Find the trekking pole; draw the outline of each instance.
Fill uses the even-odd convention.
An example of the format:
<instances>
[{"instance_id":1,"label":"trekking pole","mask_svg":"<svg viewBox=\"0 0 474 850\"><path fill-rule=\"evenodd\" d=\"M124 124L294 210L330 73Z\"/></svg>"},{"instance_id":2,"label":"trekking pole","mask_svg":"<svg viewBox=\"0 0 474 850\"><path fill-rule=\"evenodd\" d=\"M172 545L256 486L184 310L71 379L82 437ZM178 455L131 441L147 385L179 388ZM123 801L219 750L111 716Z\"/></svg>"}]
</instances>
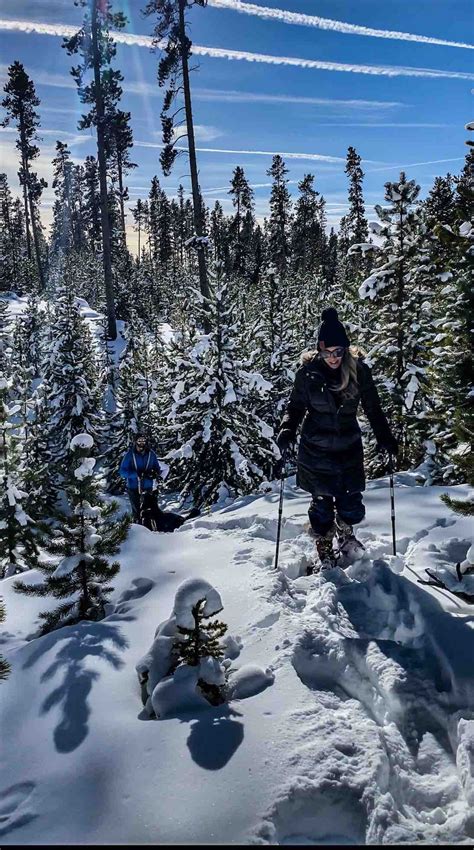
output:
<instances>
[{"instance_id":1,"label":"trekking pole","mask_svg":"<svg viewBox=\"0 0 474 850\"><path fill-rule=\"evenodd\" d=\"M282 465L280 477L280 490L279 503L278 520L277 531L276 548L274 569L277 569L278 565L279 553L280 539L282 519L283 508L284 488L285 472L287 449L284 449L282 456Z\"/></svg>"},{"instance_id":2,"label":"trekking pole","mask_svg":"<svg viewBox=\"0 0 474 850\"><path fill-rule=\"evenodd\" d=\"M389 451L389 461L388 465L389 469L390 489L391 509L392 538L393 555L396 556L396 545L395 522L395 508L394 489L393 468L392 455Z\"/></svg>"},{"instance_id":3,"label":"trekking pole","mask_svg":"<svg viewBox=\"0 0 474 850\"><path fill-rule=\"evenodd\" d=\"M143 526L143 497L142 482L142 478L140 474L137 475L138 481L139 506L139 524Z\"/></svg>"}]
</instances>

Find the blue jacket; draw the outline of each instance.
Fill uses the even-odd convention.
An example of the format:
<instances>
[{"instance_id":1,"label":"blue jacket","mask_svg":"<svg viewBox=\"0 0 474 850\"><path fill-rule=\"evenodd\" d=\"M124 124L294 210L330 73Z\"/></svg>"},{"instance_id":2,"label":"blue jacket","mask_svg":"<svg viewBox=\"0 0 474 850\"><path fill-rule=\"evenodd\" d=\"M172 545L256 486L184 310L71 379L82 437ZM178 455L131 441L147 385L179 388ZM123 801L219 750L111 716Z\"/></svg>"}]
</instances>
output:
<instances>
[{"instance_id":1,"label":"blue jacket","mask_svg":"<svg viewBox=\"0 0 474 850\"><path fill-rule=\"evenodd\" d=\"M157 456L154 451L150 450L139 453L132 448L126 453L121 463L119 471L120 475L127 480L127 488L134 489L138 489L138 476L141 475L142 488L145 490L151 490L153 486L153 478L161 477L161 471Z\"/></svg>"}]
</instances>

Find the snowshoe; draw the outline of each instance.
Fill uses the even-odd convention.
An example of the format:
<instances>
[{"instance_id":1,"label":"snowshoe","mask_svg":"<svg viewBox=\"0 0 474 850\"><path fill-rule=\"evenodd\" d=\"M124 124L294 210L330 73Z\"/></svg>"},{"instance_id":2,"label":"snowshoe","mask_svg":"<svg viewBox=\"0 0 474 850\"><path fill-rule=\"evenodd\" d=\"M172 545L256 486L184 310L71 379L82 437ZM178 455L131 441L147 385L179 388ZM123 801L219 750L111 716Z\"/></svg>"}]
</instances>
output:
<instances>
[{"instance_id":1,"label":"snowshoe","mask_svg":"<svg viewBox=\"0 0 474 850\"><path fill-rule=\"evenodd\" d=\"M353 527L337 516L336 521L336 533L338 546L337 553L338 562L341 567L346 567L363 557L365 551L365 547L356 537L353 532Z\"/></svg>"},{"instance_id":2,"label":"snowshoe","mask_svg":"<svg viewBox=\"0 0 474 850\"><path fill-rule=\"evenodd\" d=\"M316 543L317 557L313 563L308 566L307 571L307 575L316 574L323 570L334 568L337 564L337 558L333 548L334 527L331 530L324 535L313 534Z\"/></svg>"}]
</instances>

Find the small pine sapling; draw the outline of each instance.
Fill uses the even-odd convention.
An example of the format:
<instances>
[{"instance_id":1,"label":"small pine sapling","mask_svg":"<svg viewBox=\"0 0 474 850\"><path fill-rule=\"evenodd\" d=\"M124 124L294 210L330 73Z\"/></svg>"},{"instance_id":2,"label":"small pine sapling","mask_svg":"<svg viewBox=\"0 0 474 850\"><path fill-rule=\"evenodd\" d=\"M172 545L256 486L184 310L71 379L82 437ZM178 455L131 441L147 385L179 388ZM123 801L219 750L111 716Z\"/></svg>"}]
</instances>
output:
<instances>
[{"instance_id":1,"label":"small pine sapling","mask_svg":"<svg viewBox=\"0 0 474 850\"><path fill-rule=\"evenodd\" d=\"M127 516L120 520L111 520L117 506L115 502L104 504L100 492L100 484L94 471L95 458L88 456L94 442L89 434L78 434L71 440L70 448L73 454L73 463L65 487L68 509L60 518L60 526L45 546L51 554L61 557L59 564L40 563L38 567L45 576L43 584L30 585L18 580L14 585L15 590L30 595L51 596L64 601L54 610L41 613L39 618L44 622L40 633L45 634L57 628L84 620L96 621L105 617L105 605L108 595L114 590L110 583L119 571L119 564L110 560L111 556L116 553L127 532L129 522Z\"/></svg>"},{"instance_id":2,"label":"small pine sapling","mask_svg":"<svg viewBox=\"0 0 474 850\"><path fill-rule=\"evenodd\" d=\"M225 633L228 627L225 623L217 619L207 622L203 622L211 615L205 613L208 598L204 596L192 606L191 611L194 623L192 628L177 625L178 632L182 637L174 642L175 668L184 663L191 666L199 666L204 659L215 659L219 663L224 656L224 648L219 644L220 639ZM225 690L223 685L208 681L200 676L198 680L198 685L206 699L214 706L225 702ZM208 667L212 667L212 662L207 662Z\"/></svg>"}]
</instances>

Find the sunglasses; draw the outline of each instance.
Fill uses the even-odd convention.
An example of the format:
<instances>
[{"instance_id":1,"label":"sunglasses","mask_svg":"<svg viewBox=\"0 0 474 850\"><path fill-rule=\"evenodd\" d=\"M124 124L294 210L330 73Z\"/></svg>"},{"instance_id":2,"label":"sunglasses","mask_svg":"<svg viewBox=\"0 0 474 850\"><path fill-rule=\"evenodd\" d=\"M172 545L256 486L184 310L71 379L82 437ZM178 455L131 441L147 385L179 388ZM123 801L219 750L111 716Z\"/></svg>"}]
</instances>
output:
<instances>
[{"instance_id":1,"label":"sunglasses","mask_svg":"<svg viewBox=\"0 0 474 850\"><path fill-rule=\"evenodd\" d=\"M320 351L320 356L325 360L331 358L329 357L334 357L339 358L343 356L345 349L344 347L339 347L331 351L323 350L325 351Z\"/></svg>"}]
</instances>

